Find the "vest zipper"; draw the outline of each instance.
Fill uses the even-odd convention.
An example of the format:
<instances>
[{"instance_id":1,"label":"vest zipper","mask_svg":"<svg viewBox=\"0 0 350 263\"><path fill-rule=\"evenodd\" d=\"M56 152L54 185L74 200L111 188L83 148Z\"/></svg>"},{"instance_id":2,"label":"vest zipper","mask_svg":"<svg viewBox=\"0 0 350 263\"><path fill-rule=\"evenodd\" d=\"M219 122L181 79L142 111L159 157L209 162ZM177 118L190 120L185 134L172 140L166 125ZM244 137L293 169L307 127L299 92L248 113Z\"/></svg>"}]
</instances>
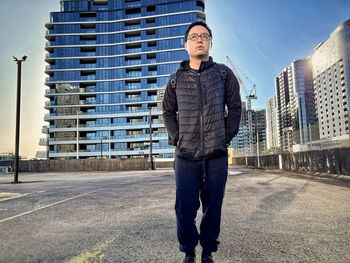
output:
<instances>
[{"instance_id":1,"label":"vest zipper","mask_svg":"<svg viewBox=\"0 0 350 263\"><path fill-rule=\"evenodd\" d=\"M197 73L198 85L198 86L200 93L200 128L201 144L200 155L203 159L204 155L204 136L203 119L203 93L200 80L200 73Z\"/></svg>"}]
</instances>

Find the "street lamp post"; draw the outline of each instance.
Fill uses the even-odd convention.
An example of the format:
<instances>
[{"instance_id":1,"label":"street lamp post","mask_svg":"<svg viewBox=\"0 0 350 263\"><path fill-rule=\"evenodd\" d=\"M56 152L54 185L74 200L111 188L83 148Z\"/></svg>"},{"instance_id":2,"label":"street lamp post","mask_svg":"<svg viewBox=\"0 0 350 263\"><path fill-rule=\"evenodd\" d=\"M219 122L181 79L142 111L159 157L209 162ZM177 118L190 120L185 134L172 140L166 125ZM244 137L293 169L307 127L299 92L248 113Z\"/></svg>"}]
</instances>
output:
<instances>
[{"instance_id":1,"label":"street lamp post","mask_svg":"<svg viewBox=\"0 0 350 263\"><path fill-rule=\"evenodd\" d=\"M155 168L153 158L152 147L153 149L152 136L152 122L151 111L151 107L149 107L149 124L150 140L150 148L149 153L151 166L151 170L155 170Z\"/></svg>"},{"instance_id":2,"label":"street lamp post","mask_svg":"<svg viewBox=\"0 0 350 263\"><path fill-rule=\"evenodd\" d=\"M16 127L15 148L14 169L14 182L12 183L19 183L18 178L19 155L19 150L20 130L20 112L21 92L21 68L22 62L24 62L27 58L27 56L23 56L22 59L17 59L17 58L13 56L14 60L17 65L17 92L16 113Z\"/></svg>"},{"instance_id":3,"label":"street lamp post","mask_svg":"<svg viewBox=\"0 0 350 263\"><path fill-rule=\"evenodd\" d=\"M109 152L109 159L111 159L111 123L109 123L109 131L108 135L109 145L108 144Z\"/></svg>"},{"instance_id":4,"label":"street lamp post","mask_svg":"<svg viewBox=\"0 0 350 263\"><path fill-rule=\"evenodd\" d=\"M102 142L103 138L101 136L100 142L101 140L100 145L101 145L100 150L101 150L100 153L100 158L102 161L102 157L103 151L102 149L103 145L103 140Z\"/></svg>"},{"instance_id":5,"label":"street lamp post","mask_svg":"<svg viewBox=\"0 0 350 263\"><path fill-rule=\"evenodd\" d=\"M76 159L79 159L79 115L80 111L77 111L76 120Z\"/></svg>"},{"instance_id":6,"label":"street lamp post","mask_svg":"<svg viewBox=\"0 0 350 263\"><path fill-rule=\"evenodd\" d=\"M49 129L51 128L47 127L47 135L48 133L47 140L47 160L51 159L50 158L49 156L50 148L49 142L50 140L50 130Z\"/></svg>"}]
</instances>

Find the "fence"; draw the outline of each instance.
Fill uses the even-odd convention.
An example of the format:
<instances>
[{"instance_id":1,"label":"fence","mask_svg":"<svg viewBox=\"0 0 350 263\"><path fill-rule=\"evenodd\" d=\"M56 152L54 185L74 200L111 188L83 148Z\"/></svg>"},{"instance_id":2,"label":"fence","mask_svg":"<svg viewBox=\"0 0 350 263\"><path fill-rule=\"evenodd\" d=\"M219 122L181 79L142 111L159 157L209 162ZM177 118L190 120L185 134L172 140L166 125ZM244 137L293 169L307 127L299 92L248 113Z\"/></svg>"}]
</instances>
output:
<instances>
[{"instance_id":1,"label":"fence","mask_svg":"<svg viewBox=\"0 0 350 263\"><path fill-rule=\"evenodd\" d=\"M116 171L139 170L148 170L150 166L148 160L141 158L136 159L101 159L103 160L95 159L78 159L56 160L20 160L19 165L19 172L67 172L90 171ZM13 166L13 161L0 161L0 166Z\"/></svg>"},{"instance_id":2,"label":"fence","mask_svg":"<svg viewBox=\"0 0 350 263\"><path fill-rule=\"evenodd\" d=\"M350 148L336 148L332 149L328 149L315 151L311 151L292 153L286 153L278 155L264 155L259 157L260 167L272 169L281 169L295 171L318 173L325 173L346 175L350 175ZM235 157L233 162L237 165L247 165L249 166L258 167L258 160L257 156L252 156L250 157Z\"/></svg>"}]
</instances>

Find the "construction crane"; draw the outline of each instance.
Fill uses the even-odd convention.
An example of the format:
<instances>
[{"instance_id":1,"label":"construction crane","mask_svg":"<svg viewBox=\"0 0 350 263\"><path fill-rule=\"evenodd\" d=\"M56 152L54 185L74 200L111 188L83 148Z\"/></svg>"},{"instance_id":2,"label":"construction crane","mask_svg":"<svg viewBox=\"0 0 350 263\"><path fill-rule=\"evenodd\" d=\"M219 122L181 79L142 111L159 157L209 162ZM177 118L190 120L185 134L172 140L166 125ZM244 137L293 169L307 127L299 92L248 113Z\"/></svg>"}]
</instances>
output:
<instances>
[{"instance_id":1,"label":"construction crane","mask_svg":"<svg viewBox=\"0 0 350 263\"><path fill-rule=\"evenodd\" d=\"M249 154L252 155L255 153L254 148L254 142L255 142L253 134L253 122L252 117L251 100L253 99L257 99L256 92L256 85L238 68L232 61L229 56L226 56L227 64L232 70L237 78L240 84L240 87L244 92L246 96L247 106L247 112L248 118L247 122L248 130L248 138ZM241 75L244 76L245 80L246 81L242 81ZM246 83L249 82L250 86L249 85L247 89Z\"/></svg>"}]
</instances>

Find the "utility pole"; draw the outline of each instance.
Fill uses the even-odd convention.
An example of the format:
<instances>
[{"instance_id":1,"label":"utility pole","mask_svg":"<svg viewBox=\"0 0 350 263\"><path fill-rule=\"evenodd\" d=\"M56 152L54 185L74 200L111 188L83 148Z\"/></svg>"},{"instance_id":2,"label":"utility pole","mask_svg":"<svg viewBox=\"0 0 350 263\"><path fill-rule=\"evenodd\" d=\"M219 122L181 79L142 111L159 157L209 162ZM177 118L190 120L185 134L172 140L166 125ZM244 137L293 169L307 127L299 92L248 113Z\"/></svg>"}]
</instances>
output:
<instances>
[{"instance_id":1,"label":"utility pole","mask_svg":"<svg viewBox=\"0 0 350 263\"><path fill-rule=\"evenodd\" d=\"M150 148L149 153L151 166L151 170L155 170L155 168L153 158L152 150L153 146L152 139L152 122L151 111L151 107L149 107L149 125L150 141Z\"/></svg>"},{"instance_id":2,"label":"utility pole","mask_svg":"<svg viewBox=\"0 0 350 263\"><path fill-rule=\"evenodd\" d=\"M13 56L14 60L17 65L17 92L16 113L16 127L15 144L15 148L14 169L14 182L12 183L21 183L18 181L18 177L19 157L19 152L20 132L20 113L21 93L21 68L22 62L26 61L27 57L28 56L23 56L22 59L17 59L17 58Z\"/></svg>"}]
</instances>

